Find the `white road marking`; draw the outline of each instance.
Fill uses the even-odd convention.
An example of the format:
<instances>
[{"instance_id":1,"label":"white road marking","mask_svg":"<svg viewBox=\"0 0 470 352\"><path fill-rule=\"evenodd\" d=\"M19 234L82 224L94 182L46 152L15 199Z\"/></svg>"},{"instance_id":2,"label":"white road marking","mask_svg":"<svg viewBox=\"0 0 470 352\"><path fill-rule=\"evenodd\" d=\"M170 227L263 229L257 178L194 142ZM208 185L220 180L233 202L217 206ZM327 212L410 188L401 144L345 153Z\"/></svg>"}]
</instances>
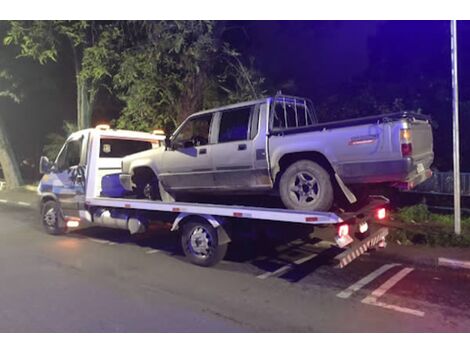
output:
<instances>
[{"instance_id":1,"label":"white road marking","mask_svg":"<svg viewBox=\"0 0 470 352\"><path fill-rule=\"evenodd\" d=\"M414 270L414 268L409 268L409 267L401 270L390 278L379 287L375 290L369 295L361 301L362 303L376 306L397 311L422 317L426 314L421 311L404 307L378 302L377 300L381 297L390 289L406 276Z\"/></svg>"},{"instance_id":2,"label":"white road marking","mask_svg":"<svg viewBox=\"0 0 470 352\"><path fill-rule=\"evenodd\" d=\"M4 199L0 199L0 203L5 203L3 204L8 203L8 200Z\"/></svg>"},{"instance_id":3,"label":"white road marking","mask_svg":"<svg viewBox=\"0 0 470 352\"><path fill-rule=\"evenodd\" d=\"M388 264L382 266L361 279L341 292L337 294L337 297L345 299L349 298L352 294L371 282L378 277L390 269L396 266L398 266L401 264L394 263Z\"/></svg>"},{"instance_id":4,"label":"white road marking","mask_svg":"<svg viewBox=\"0 0 470 352\"><path fill-rule=\"evenodd\" d=\"M370 305L377 306L383 308L389 309L403 313L405 313L417 316L422 317L426 314L425 313L421 311L409 308L384 303L373 300L375 301L366 302L362 302Z\"/></svg>"},{"instance_id":5,"label":"white road marking","mask_svg":"<svg viewBox=\"0 0 470 352\"><path fill-rule=\"evenodd\" d=\"M438 260L438 265L441 266L449 267L454 268L459 268L470 269L470 261L464 261L451 259L447 258L439 257Z\"/></svg>"},{"instance_id":6,"label":"white road marking","mask_svg":"<svg viewBox=\"0 0 470 352\"><path fill-rule=\"evenodd\" d=\"M280 275L295 267L295 265L299 265L317 256L319 254L315 253L308 256L299 259L290 264L285 265L273 272L266 272L262 274L257 276L257 278L261 279L265 279L271 277Z\"/></svg>"},{"instance_id":7,"label":"white road marking","mask_svg":"<svg viewBox=\"0 0 470 352\"><path fill-rule=\"evenodd\" d=\"M149 254L153 254L158 253L161 251L156 249L151 249L149 250L148 250L144 253Z\"/></svg>"},{"instance_id":8,"label":"white road marking","mask_svg":"<svg viewBox=\"0 0 470 352\"><path fill-rule=\"evenodd\" d=\"M31 203L24 202L20 201L18 201L17 204L23 206L30 207L31 205Z\"/></svg>"},{"instance_id":9,"label":"white road marking","mask_svg":"<svg viewBox=\"0 0 470 352\"><path fill-rule=\"evenodd\" d=\"M112 243L112 242L105 240L96 239L92 238L89 238L89 240L94 242L97 243L104 244L108 244Z\"/></svg>"}]
</instances>

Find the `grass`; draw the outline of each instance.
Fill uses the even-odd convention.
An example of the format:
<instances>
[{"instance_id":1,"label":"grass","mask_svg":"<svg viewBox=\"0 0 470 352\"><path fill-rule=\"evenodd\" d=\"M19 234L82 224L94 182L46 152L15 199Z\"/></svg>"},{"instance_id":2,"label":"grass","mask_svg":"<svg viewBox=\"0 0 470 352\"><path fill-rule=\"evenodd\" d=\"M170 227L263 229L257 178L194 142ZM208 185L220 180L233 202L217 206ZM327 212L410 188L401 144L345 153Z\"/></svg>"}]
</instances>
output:
<instances>
[{"instance_id":1,"label":"grass","mask_svg":"<svg viewBox=\"0 0 470 352\"><path fill-rule=\"evenodd\" d=\"M422 244L432 246L457 247L470 247L470 217L462 217L462 234L458 236L454 234L454 224L453 215L441 214L431 212L424 204L401 208L392 214L392 220L390 224L391 232L389 239L403 245Z\"/></svg>"}]
</instances>

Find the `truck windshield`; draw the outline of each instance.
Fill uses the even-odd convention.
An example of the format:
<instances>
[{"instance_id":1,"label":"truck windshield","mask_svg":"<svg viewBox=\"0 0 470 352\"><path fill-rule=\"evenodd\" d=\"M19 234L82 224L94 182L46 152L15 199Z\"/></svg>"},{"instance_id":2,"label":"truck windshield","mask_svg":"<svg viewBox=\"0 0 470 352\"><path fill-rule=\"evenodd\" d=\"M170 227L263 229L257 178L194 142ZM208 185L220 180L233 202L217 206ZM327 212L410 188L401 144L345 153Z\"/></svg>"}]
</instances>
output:
<instances>
[{"instance_id":1,"label":"truck windshield","mask_svg":"<svg viewBox=\"0 0 470 352\"><path fill-rule=\"evenodd\" d=\"M102 138L100 142L100 158L122 158L128 155L134 154L143 151L147 150L152 149L152 143L148 141L121 139Z\"/></svg>"},{"instance_id":2,"label":"truck windshield","mask_svg":"<svg viewBox=\"0 0 470 352\"><path fill-rule=\"evenodd\" d=\"M313 108L308 100L301 98L279 96L274 99L273 119L272 124L273 129L286 129L304 127L310 126L317 122L313 112Z\"/></svg>"}]
</instances>

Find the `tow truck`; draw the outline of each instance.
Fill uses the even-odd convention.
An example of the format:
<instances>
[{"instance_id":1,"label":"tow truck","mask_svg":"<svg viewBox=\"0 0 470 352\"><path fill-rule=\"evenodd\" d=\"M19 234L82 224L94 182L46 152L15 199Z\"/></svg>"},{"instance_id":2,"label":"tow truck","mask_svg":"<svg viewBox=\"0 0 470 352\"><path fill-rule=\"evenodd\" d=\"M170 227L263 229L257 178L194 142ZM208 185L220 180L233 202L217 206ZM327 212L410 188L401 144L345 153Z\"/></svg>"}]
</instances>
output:
<instances>
[{"instance_id":1,"label":"tow truck","mask_svg":"<svg viewBox=\"0 0 470 352\"><path fill-rule=\"evenodd\" d=\"M104 124L94 128L78 131L69 136L53 163L41 156L40 171L43 176L38 186L39 206L42 224L48 234L58 235L82 228L93 226L126 230L132 235L147 233L152 229L151 224L157 221L167 223L173 232L178 233L185 256L194 264L202 266L213 266L223 259L232 240L239 230L248 224L256 231L260 224L277 227L281 224L302 224L310 229L315 236L336 248L334 261L337 266L342 268L371 248L384 246L389 231L382 221L386 220L388 200L381 196L371 196L365 204L348 211L341 210L328 212L291 210L265 207L200 203L194 202L166 202L139 198L119 185L122 159L126 156L152 148L164 148L165 135L160 130L154 133L114 130Z\"/></svg>"}]
</instances>

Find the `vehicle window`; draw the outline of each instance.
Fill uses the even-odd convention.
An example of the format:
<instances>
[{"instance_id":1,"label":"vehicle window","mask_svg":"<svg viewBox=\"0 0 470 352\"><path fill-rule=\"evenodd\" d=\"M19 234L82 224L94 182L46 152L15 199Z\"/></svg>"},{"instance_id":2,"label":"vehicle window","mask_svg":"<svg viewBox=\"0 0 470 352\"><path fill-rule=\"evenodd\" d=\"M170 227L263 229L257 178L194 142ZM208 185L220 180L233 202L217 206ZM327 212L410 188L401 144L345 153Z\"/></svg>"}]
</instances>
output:
<instances>
[{"instance_id":1,"label":"vehicle window","mask_svg":"<svg viewBox=\"0 0 470 352\"><path fill-rule=\"evenodd\" d=\"M199 146L208 145L210 128L212 120L212 114L198 116L189 120L183 125L181 129L178 133L173 140L173 142L176 146L181 147Z\"/></svg>"},{"instance_id":2,"label":"vehicle window","mask_svg":"<svg viewBox=\"0 0 470 352\"><path fill-rule=\"evenodd\" d=\"M305 101L296 99L285 99L281 98L275 102L273 118L273 128L276 129L289 128L293 128L309 126L313 124L313 119L311 115L310 111L307 107Z\"/></svg>"},{"instance_id":3,"label":"vehicle window","mask_svg":"<svg viewBox=\"0 0 470 352\"><path fill-rule=\"evenodd\" d=\"M80 139L69 141L62 150L57 159L57 167L60 172L69 168L80 164L80 157L81 155L83 138Z\"/></svg>"},{"instance_id":4,"label":"vehicle window","mask_svg":"<svg viewBox=\"0 0 470 352\"><path fill-rule=\"evenodd\" d=\"M100 140L100 158L122 158L126 156L147 150L152 149L152 143L148 141L134 140L104 138Z\"/></svg>"},{"instance_id":5,"label":"vehicle window","mask_svg":"<svg viewBox=\"0 0 470 352\"><path fill-rule=\"evenodd\" d=\"M219 135L218 142L221 143L235 141L247 140L248 138L249 123L252 110L252 106L235 109L222 112L219 130Z\"/></svg>"}]
</instances>

